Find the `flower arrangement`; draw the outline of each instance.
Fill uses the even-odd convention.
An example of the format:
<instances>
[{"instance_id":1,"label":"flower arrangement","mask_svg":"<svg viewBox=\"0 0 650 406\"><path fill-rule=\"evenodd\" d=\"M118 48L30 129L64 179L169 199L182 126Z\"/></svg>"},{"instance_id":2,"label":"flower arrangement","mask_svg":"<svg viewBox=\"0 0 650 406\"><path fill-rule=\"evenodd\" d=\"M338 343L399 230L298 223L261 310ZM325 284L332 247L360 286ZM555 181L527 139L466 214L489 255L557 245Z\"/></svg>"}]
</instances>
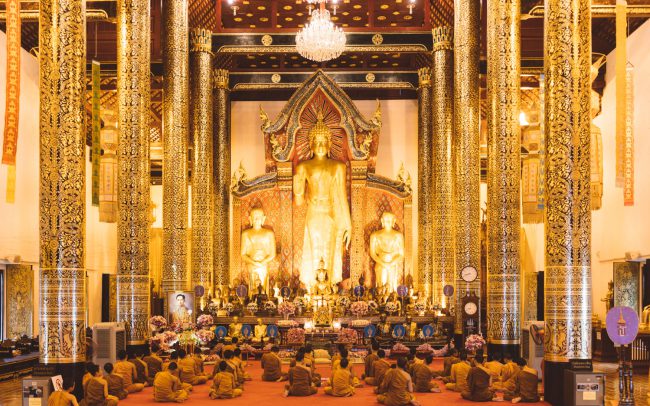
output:
<instances>
[{"instance_id":1,"label":"flower arrangement","mask_svg":"<svg viewBox=\"0 0 650 406\"><path fill-rule=\"evenodd\" d=\"M417 347L416 350L418 352L423 352L427 353L435 351L434 350L432 346L427 343L424 343Z\"/></svg>"},{"instance_id":2,"label":"flower arrangement","mask_svg":"<svg viewBox=\"0 0 650 406\"><path fill-rule=\"evenodd\" d=\"M451 344L447 344L442 348L439 350L434 350L433 352L433 356L437 357L441 357L445 356L448 352L450 348L454 348L454 346L452 342Z\"/></svg>"},{"instance_id":3,"label":"flower arrangement","mask_svg":"<svg viewBox=\"0 0 650 406\"><path fill-rule=\"evenodd\" d=\"M337 306L343 308L347 308L350 304L350 299L346 296L341 296L337 299L336 304Z\"/></svg>"},{"instance_id":4,"label":"flower arrangement","mask_svg":"<svg viewBox=\"0 0 650 406\"><path fill-rule=\"evenodd\" d=\"M201 329L197 331L196 330L195 335L199 342L207 344L215 338L215 334L212 330L202 329Z\"/></svg>"},{"instance_id":5,"label":"flower arrangement","mask_svg":"<svg viewBox=\"0 0 650 406\"><path fill-rule=\"evenodd\" d=\"M465 349L469 351L476 351L480 349L484 346L486 342L484 338L480 335L476 334L471 334L473 335L468 336L465 341Z\"/></svg>"},{"instance_id":6,"label":"flower arrangement","mask_svg":"<svg viewBox=\"0 0 650 406\"><path fill-rule=\"evenodd\" d=\"M177 322L173 322L168 326L168 330L175 333L179 333L183 330L182 327L181 323Z\"/></svg>"},{"instance_id":7,"label":"flower arrangement","mask_svg":"<svg viewBox=\"0 0 650 406\"><path fill-rule=\"evenodd\" d=\"M413 308L415 312L421 313L425 312L427 307L425 302L418 302L416 303L415 303Z\"/></svg>"},{"instance_id":8,"label":"flower arrangement","mask_svg":"<svg viewBox=\"0 0 650 406\"><path fill-rule=\"evenodd\" d=\"M149 339L151 344L155 343L159 345L162 350L167 351L169 350L171 346L175 344L178 340L177 334L172 331L167 331L157 334Z\"/></svg>"},{"instance_id":9,"label":"flower arrangement","mask_svg":"<svg viewBox=\"0 0 650 406\"><path fill-rule=\"evenodd\" d=\"M368 313L369 309L368 303L364 301L357 301L353 303L352 303L350 307L350 312L354 315L358 317L364 316Z\"/></svg>"},{"instance_id":10,"label":"flower arrangement","mask_svg":"<svg viewBox=\"0 0 650 406\"><path fill-rule=\"evenodd\" d=\"M278 313L279 313L286 317L291 314L295 314L296 307L292 302L284 301L278 306Z\"/></svg>"},{"instance_id":11,"label":"flower arrangement","mask_svg":"<svg viewBox=\"0 0 650 406\"><path fill-rule=\"evenodd\" d=\"M263 307L265 311L271 312L276 310L276 306L274 302L270 300L265 302Z\"/></svg>"},{"instance_id":12,"label":"flower arrangement","mask_svg":"<svg viewBox=\"0 0 650 406\"><path fill-rule=\"evenodd\" d=\"M277 321L277 325L281 327L289 327L298 326L298 322L294 321L296 320L288 319L282 319Z\"/></svg>"},{"instance_id":13,"label":"flower arrangement","mask_svg":"<svg viewBox=\"0 0 650 406\"><path fill-rule=\"evenodd\" d=\"M193 323L191 322L183 322L180 326L181 331L191 331L195 329L196 327L197 326Z\"/></svg>"},{"instance_id":14,"label":"flower arrangement","mask_svg":"<svg viewBox=\"0 0 650 406\"><path fill-rule=\"evenodd\" d=\"M191 345L195 344L199 341L194 331L186 330L181 333L180 333L178 341L180 345Z\"/></svg>"},{"instance_id":15,"label":"flower arrangement","mask_svg":"<svg viewBox=\"0 0 650 406\"><path fill-rule=\"evenodd\" d=\"M385 311L389 313L394 313L398 311L399 310L398 306L396 302L387 302L385 305Z\"/></svg>"},{"instance_id":16,"label":"flower arrangement","mask_svg":"<svg viewBox=\"0 0 650 406\"><path fill-rule=\"evenodd\" d=\"M231 303L226 303L223 305L223 309L229 314L233 312L234 310L234 305Z\"/></svg>"},{"instance_id":17,"label":"flower arrangement","mask_svg":"<svg viewBox=\"0 0 650 406\"><path fill-rule=\"evenodd\" d=\"M301 328L297 327L293 327L295 328L290 328L287 333L287 341L290 343L299 343L301 344L305 342L305 330Z\"/></svg>"},{"instance_id":18,"label":"flower arrangement","mask_svg":"<svg viewBox=\"0 0 650 406\"><path fill-rule=\"evenodd\" d=\"M152 317L149 320L149 324L152 328L157 330L165 328L168 324L166 319L163 316L157 315Z\"/></svg>"},{"instance_id":19,"label":"flower arrangement","mask_svg":"<svg viewBox=\"0 0 650 406\"><path fill-rule=\"evenodd\" d=\"M208 314L203 314L199 316L198 315L197 321L196 323L199 328L203 328L211 325L214 324L214 320L212 316Z\"/></svg>"},{"instance_id":20,"label":"flower arrangement","mask_svg":"<svg viewBox=\"0 0 650 406\"><path fill-rule=\"evenodd\" d=\"M303 308L303 309L307 307L307 303L304 297L296 297L293 302L295 306L299 308Z\"/></svg>"},{"instance_id":21,"label":"flower arrangement","mask_svg":"<svg viewBox=\"0 0 650 406\"><path fill-rule=\"evenodd\" d=\"M257 303L253 302L251 302L246 306L248 311L252 314L254 314L259 310L258 307Z\"/></svg>"},{"instance_id":22,"label":"flower arrangement","mask_svg":"<svg viewBox=\"0 0 650 406\"><path fill-rule=\"evenodd\" d=\"M357 333L354 329L348 328L342 328L339 333L338 336L338 342L348 344L353 344L357 342L358 337Z\"/></svg>"},{"instance_id":23,"label":"flower arrangement","mask_svg":"<svg viewBox=\"0 0 650 406\"><path fill-rule=\"evenodd\" d=\"M392 351L395 352L401 353L404 352L408 352L409 350L410 349L400 342L398 342L392 347Z\"/></svg>"}]
</instances>

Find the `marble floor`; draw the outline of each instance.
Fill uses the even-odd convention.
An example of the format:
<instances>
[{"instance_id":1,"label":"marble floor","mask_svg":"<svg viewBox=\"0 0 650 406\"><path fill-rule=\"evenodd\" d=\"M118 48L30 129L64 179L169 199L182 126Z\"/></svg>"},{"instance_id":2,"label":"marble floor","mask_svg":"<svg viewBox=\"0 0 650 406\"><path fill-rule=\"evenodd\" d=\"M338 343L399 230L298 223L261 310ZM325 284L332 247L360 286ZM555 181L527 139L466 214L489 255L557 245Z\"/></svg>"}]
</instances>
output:
<instances>
[{"instance_id":1,"label":"marble floor","mask_svg":"<svg viewBox=\"0 0 650 406\"><path fill-rule=\"evenodd\" d=\"M22 379L18 379L0 382L0 406L22 406L21 395ZM609 363L594 363L594 369L607 372L606 395L606 399L609 405L617 405L616 401L618 392L618 384L617 365ZM635 371L634 379L635 403L638 405L650 405L650 401L647 397L649 389L648 375L647 371Z\"/></svg>"}]
</instances>

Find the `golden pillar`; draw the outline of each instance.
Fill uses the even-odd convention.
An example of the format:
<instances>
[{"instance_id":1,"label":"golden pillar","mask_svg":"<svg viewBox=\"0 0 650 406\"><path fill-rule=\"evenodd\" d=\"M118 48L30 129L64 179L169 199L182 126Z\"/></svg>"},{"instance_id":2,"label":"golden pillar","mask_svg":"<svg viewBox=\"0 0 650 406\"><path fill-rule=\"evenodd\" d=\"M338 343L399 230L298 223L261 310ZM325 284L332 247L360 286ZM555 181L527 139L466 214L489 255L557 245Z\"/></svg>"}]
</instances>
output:
<instances>
[{"instance_id":1,"label":"golden pillar","mask_svg":"<svg viewBox=\"0 0 650 406\"><path fill-rule=\"evenodd\" d=\"M40 362L47 364L58 364L59 368L76 376L86 359L85 214L86 197L85 188L85 156L86 140L84 103L86 94L86 47L85 0L45 0L40 3L39 29L40 103L40 313L39 321Z\"/></svg>"},{"instance_id":2,"label":"golden pillar","mask_svg":"<svg viewBox=\"0 0 650 406\"><path fill-rule=\"evenodd\" d=\"M454 144L455 161L454 166L455 233L456 281L457 292L456 309L460 309L463 288L468 284L460 278L460 271L464 268L470 266L480 272L481 267L480 258L480 118L479 69L480 47L479 39L480 25L480 0L456 0L454 6L454 125L455 129ZM460 311L456 311L455 333L462 333L462 319ZM478 279L470 284L470 289L480 296L480 280Z\"/></svg>"},{"instance_id":3,"label":"golden pillar","mask_svg":"<svg viewBox=\"0 0 650 406\"><path fill-rule=\"evenodd\" d=\"M432 110L431 104L432 100L431 89L431 68L425 67L419 69L418 108L418 203L418 286L419 292L424 292L427 298L432 298L432 280L434 267L433 256L433 183L434 168L433 163L433 141L431 120Z\"/></svg>"},{"instance_id":4,"label":"golden pillar","mask_svg":"<svg viewBox=\"0 0 650 406\"><path fill-rule=\"evenodd\" d=\"M148 337L149 299L149 235L150 179L149 156L150 116L150 0L119 0L117 4L117 83L119 140L117 148L118 164L118 225L117 320L125 323L128 332L127 339L128 344L144 344Z\"/></svg>"},{"instance_id":5,"label":"golden pillar","mask_svg":"<svg viewBox=\"0 0 650 406\"><path fill-rule=\"evenodd\" d=\"M548 14L555 17L545 19L545 70L546 92L545 103L546 175L545 196L546 200L545 221L545 314L546 330L545 351L546 369L552 373L545 381L546 392L561 396L550 385L562 387L561 373L553 373L554 369L572 359L591 359L591 295L590 244L591 240L590 185L590 98L591 33L590 0L546 0L545 5ZM559 14L553 10L563 10Z\"/></svg>"},{"instance_id":6,"label":"golden pillar","mask_svg":"<svg viewBox=\"0 0 650 406\"><path fill-rule=\"evenodd\" d=\"M487 284L488 343L517 355L520 333L520 188L521 166L520 155L521 139L519 119L520 105L520 2L516 0L488 1L487 22L488 104L488 177L487 238L488 250L487 265L488 269Z\"/></svg>"},{"instance_id":7,"label":"golden pillar","mask_svg":"<svg viewBox=\"0 0 650 406\"><path fill-rule=\"evenodd\" d=\"M193 150L192 191L192 220L191 279L192 288L198 285L205 287L206 293L212 288L213 268L213 174L212 170L213 162L213 127L212 72L211 31L203 29L192 29L191 34L191 48L190 69L192 73L191 86L191 110Z\"/></svg>"},{"instance_id":8,"label":"golden pillar","mask_svg":"<svg viewBox=\"0 0 650 406\"><path fill-rule=\"evenodd\" d=\"M186 256L187 246L188 200L187 142L189 131L189 88L188 65L189 44L188 35L188 0L164 1L163 12L163 73L164 77L163 88L163 238L162 291L186 290L188 286L187 260Z\"/></svg>"},{"instance_id":9,"label":"golden pillar","mask_svg":"<svg viewBox=\"0 0 650 406\"><path fill-rule=\"evenodd\" d=\"M453 189L453 159L452 148L454 107L453 102L453 36L451 27L438 27L433 29L432 127L433 139L433 160L435 164L433 184L435 188L433 195L433 276L432 284L434 303L446 304L447 299L443 294L443 287L448 284L452 284L454 280L454 220Z\"/></svg>"},{"instance_id":10,"label":"golden pillar","mask_svg":"<svg viewBox=\"0 0 650 406\"><path fill-rule=\"evenodd\" d=\"M224 69L213 69L214 131L214 228L215 232L214 239L214 284L222 287L230 284L230 222L229 209L230 201L231 161L230 128L230 107L228 81L229 77L228 71Z\"/></svg>"}]
</instances>

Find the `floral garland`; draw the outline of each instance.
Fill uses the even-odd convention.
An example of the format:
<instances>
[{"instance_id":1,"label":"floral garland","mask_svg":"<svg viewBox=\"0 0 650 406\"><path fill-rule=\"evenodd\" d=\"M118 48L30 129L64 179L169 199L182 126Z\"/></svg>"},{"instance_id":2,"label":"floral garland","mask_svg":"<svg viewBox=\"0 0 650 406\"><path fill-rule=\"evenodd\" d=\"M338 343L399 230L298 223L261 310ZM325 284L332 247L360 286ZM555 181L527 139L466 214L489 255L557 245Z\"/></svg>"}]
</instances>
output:
<instances>
[{"instance_id":1,"label":"floral garland","mask_svg":"<svg viewBox=\"0 0 650 406\"><path fill-rule=\"evenodd\" d=\"M204 343L208 343L214 339L215 338L215 334L212 330L202 329L201 329L197 331L196 330L195 335L199 342Z\"/></svg>"},{"instance_id":2,"label":"floral garland","mask_svg":"<svg viewBox=\"0 0 650 406\"><path fill-rule=\"evenodd\" d=\"M305 330L301 328L297 327L295 328L290 328L287 333L287 341L290 343L300 343L300 344L305 342Z\"/></svg>"},{"instance_id":3,"label":"floral garland","mask_svg":"<svg viewBox=\"0 0 650 406\"><path fill-rule=\"evenodd\" d=\"M197 327L201 328L209 326L213 324L214 324L214 320L212 316L208 314L203 314L199 316L198 316L196 324L197 324Z\"/></svg>"},{"instance_id":4,"label":"floral garland","mask_svg":"<svg viewBox=\"0 0 650 406\"><path fill-rule=\"evenodd\" d=\"M392 351L397 352L408 352L409 350L409 348L400 342L398 342L392 347Z\"/></svg>"},{"instance_id":5,"label":"floral garland","mask_svg":"<svg viewBox=\"0 0 650 406\"><path fill-rule=\"evenodd\" d=\"M256 302L251 302L247 305L247 309L249 312L254 314L255 313L259 310Z\"/></svg>"},{"instance_id":6,"label":"floral garland","mask_svg":"<svg viewBox=\"0 0 650 406\"><path fill-rule=\"evenodd\" d=\"M357 301L353 303L352 303L350 307L350 312L354 315L358 317L364 316L368 313L369 309L368 303L364 301Z\"/></svg>"},{"instance_id":7,"label":"floral garland","mask_svg":"<svg viewBox=\"0 0 650 406\"><path fill-rule=\"evenodd\" d=\"M426 307L426 303L422 302L419 302L415 303L413 308L414 310L415 311L419 313L422 312L426 311L427 305Z\"/></svg>"},{"instance_id":8,"label":"floral garland","mask_svg":"<svg viewBox=\"0 0 650 406\"><path fill-rule=\"evenodd\" d=\"M465 341L465 349L469 351L476 351L480 349L484 346L486 342L484 338L480 335L476 334L471 334L473 335L468 336Z\"/></svg>"},{"instance_id":9,"label":"floral garland","mask_svg":"<svg viewBox=\"0 0 650 406\"><path fill-rule=\"evenodd\" d=\"M352 344L356 343L358 339L358 335L356 331L354 329L346 328L342 328L339 333L338 336L338 342L348 344Z\"/></svg>"},{"instance_id":10,"label":"floral garland","mask_svg":"<svg viewBox=\"0 0 650 406\"><path fill-rule=\"evenodd\" d=\"M269 300L265 302L263 307L265 311L274 311L276 310L276 306L274 302Z\"/></svg>"},{"instance_id":11,"label":"floral garland","mask_svg":"<svg viewBox=\"0 0 650 406\"><path fill-rule=\"evenodd\" d=\"M278 313L282 314L283 316L287 316L291 314L295 314L296 307L293 303L288 301L283 301L278 307Z\"/></svg>"},{"instance_id":12,"label":"floral garland","mask_svg":"<svg viewBox=\"0 0 650 406\"><path fill-rule=\"evenodd\" d=\"M149 320L149 325L155 328L156 329L161 329L166 328L168 324L166 319L163 316L158 315L151 317Z\"/></svg>"},{"instance_id":13,"label":"floral garland","mask_svg":"<svg viewBox=\"0 0 650 406\"><path fill-rule=\"evenodd\" d=\"M178 341L178 337L176 333L172 331L167 331L157 334L150 338L150 344L158 344L163 351L167 351Z\"/></svg>"},{"instance_id":14,"label":"floral garland","mask_svg":"<svg viewBox=\"0 0 650 406\"><path fill-rule=\"evenodd\" d=\"M393 302L387 302L385 305L385 311L389 313L393 313L397 312L399 308L398 307L397 303Z\"/></svg>"},{"instance_id":15,"label":"floral garland","mask_svg":"<svg viewBox=\"0 0 650 406\"><path fill-rule=\"evenodd\" d=\"M434 350L432 346L427 343L424 343L417 347L416 350L418 352L433 352Z\"/></svg>"}]
</instances>

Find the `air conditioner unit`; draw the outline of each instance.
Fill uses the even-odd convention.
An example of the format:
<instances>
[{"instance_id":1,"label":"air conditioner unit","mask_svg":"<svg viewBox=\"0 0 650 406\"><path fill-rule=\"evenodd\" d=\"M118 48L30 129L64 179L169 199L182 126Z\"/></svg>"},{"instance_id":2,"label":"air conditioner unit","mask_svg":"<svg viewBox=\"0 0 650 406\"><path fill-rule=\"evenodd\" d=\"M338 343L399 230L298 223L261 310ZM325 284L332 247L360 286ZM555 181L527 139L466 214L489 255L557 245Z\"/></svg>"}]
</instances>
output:
<instances>
[{"instance_id":1,"label":"air conditioner unit","mask_svg":"<svg viewBox=\"0 0 650 406\"><path fill-rule=\"evenodd\" d=\"M528 366L538 371L538 376L542 377L542 371L541 364L544 357L544 345L543 341L544 329L544 321L529 321L524 323L524 329L522 329L521 340L522 356L527 362Z\"/></svg>"},{"instance_id":2,"label":"air conditioner unit","mask_svg":"<svg viewBox=\"0 0 650 406\"><path fill-rule=\"evenodd\" d=\"M94 343L93 358L93 363L98 364L101 370L104 364L109 363L115 363L117 360L117 353L121 350L126 350L126 333L124 323L118 322L111 322L109 323L98 323L93 326L93 339Z\"/></svg>"}]
</instances>

